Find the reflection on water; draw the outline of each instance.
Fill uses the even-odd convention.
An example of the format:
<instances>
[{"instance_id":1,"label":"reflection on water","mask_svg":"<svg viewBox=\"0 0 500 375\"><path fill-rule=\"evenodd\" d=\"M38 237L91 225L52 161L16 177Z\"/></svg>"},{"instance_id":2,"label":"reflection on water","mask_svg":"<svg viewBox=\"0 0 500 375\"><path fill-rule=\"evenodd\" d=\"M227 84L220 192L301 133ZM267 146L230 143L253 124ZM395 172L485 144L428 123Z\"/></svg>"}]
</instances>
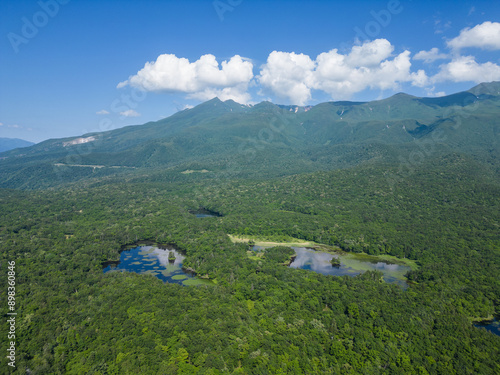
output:
<instances>
[{"instance_id":1,"label":"reflection on water","mask_svg":"<svg viewBox=\"0 0 500 375\"><path fill-rule=\"evenodd\" d=\"M200 279L187 272L182 269L182 263L185 257L173 248L164 249L153 246L138 246L133 249L122 251L120 255L120 261L116 264L109 264L103 270L104 273L111 272L133 272L141 274L150 274L155 276L165 282L187 285L212 284L209 280Z\"/></svg>"},{"instance_id":2,"label":"reflection on water","mask_svg":"<svg viewBox=\"0 0 500 375\"><path fill-rule=\"evenodd\" d=\"M296 257L290 265L291 268L309 270L326 275L342 276L346 275L350 276L354 276L367 271L378 271L382 272L384 281L397 284L404 288L408 288L404 276L406 272L410 271L410 267L396 264L392 264L385 262L366 260L371 257L360 257L355 254L336 255L302 247L292 247L295 251ZM331 261L334 257L338 258L341 264L339 268L332 266ZM264 248L254 245L253 249L257 251ZM375 256L370 259L376 259Z\"/></svg>"}]
</instances>

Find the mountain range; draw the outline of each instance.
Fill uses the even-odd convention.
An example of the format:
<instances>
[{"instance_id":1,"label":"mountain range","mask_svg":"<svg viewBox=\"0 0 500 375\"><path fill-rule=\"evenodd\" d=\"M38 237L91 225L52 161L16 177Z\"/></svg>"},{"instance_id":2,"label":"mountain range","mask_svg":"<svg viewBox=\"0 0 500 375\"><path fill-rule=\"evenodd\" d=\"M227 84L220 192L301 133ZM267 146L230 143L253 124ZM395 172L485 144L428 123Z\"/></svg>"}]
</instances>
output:
<instances>
[{"instance_id":1,"label":"mountain range","mask_svg":"<svg viewBox=\"0 0 500 375\"><path fill-rule=\"evenodd\" d=\"M251 106L214 99L159 121L62 139L56 139L0 153L0 260L10 271L0 292L17 316L16 325L0 324L1 338L15 331L15 354L3 357L4 368L14 355L19 372L39 374L500 374L500 341L497 324L500 317L500 171L499 167L500 83L491 82L445 97L420 98L401 93L386 99L368 102L329 102L307 107L264 102ZM172 249L190 276L172 271L171 254L158 256L157 250ZM298 246L312 246L324 262L302 261ZM133 268L108 271L108 265L133 264ZM340 266L324 260L339 256ZM303 269L285 266L300 260ZM384 271L402 268L393 278ZM129 258L133 247L141 258Z\"/></svg>"},{"instance_id":2,"label":"mountain range","mask_svg":"<svg viewBox=\"0 0 500 375\"><path fill-rule=\"evenodd\" d=\"M158 121L109 131L85 134L79 137L48 140L32 146L0 153L1 188L40 188L70 183L89 178L93 179L114 176L131 179L137 178L172 181L193 178L217 178L221 176L240 178L272 177L321 170L337 169L365 163L383 163L395 165L418 163L441 154L450 152L466 154L478 161L498 175L500 112L500 82L481 83L467 91L441 97L417 97L400 93L386 99L366 102L336 101L305 107L264 102L254 105L243 105L230 100L224 102L216 98Z\"/></svg>"},{"instance_id":3,"label":"mountain range","mask_svg":"<svg viewBox=\"0 0 500 375\"><path fill-rule=\"evenodd\" d=\"M32 142L16 138L0 138L0 152L4 152L17 148L29 147L35 144Z\"/></svg>"}]
</instances>

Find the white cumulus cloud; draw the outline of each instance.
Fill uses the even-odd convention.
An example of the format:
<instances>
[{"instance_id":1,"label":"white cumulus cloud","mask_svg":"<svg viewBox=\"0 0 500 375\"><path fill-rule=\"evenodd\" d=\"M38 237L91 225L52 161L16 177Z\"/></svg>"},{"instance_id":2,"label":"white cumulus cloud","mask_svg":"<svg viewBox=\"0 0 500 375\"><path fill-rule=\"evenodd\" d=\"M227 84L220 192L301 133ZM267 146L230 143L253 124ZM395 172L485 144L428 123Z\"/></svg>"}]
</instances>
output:
<instances>
[{"instance_id":1,"label":"white cumulus cloud","mask_svg":"<svg viewBox=\"0 0 500 375\"><path fill-rule=\"evenodd\" d=\"M161 54L154 62L147 62L143 68L127 80L119 83L117 87L120 88L129 85L147 91L185 93L191 98L206 100L217 96L222 100L232 99L242 103L247 103L251 98L247 92L248 86L253 77L253 65L249 60L237 55L219 65L214 55L209 54L201 56L197 61L191 62L185 58L180 58L172 54Z\"/></svg>"},{"instance_id":2,"label":"white cumulus cloud","mask_svg":"<svg viewBox=\"0 0 500 375\"><path fill-rule=\"evenodd\" d=\"M268 56L267 63L263 65L260 72L259 81L262 86L271 90L274 94L291 99L293 103L301 105L305 103L311 99L311 89L314 85L313 71L314 73L315 64L308 55L284 52L274 51Z\"/></svg>"},{"instance_id":3,"label":"white cumulus cloud","mask_svg":"<svg viewBox=\"0 0 500 375\"><path fill-rule=\"evenodd\" d=\"M377 39L352 48L349 54L340 54L337 49L319 54L314 61L308 55L273 51L269 56L266 63L262 67L258 79L261 85L266 89L281 97L286 98L295 104L303 105L311 99L311 90L320 90L330 95L334 100L350 98L354 94L369 88L382 90L389 89L397 89L402 82L410 82L416 86L422 87L428 84L428 78L424 71L411 72L410 51L405 51L393 57L391 56L394 48L386 39Z\"/></svg>"},{"instance_id":4,"label":"white cumulus cloud","mask_svg":"<svg viewBox=\"0 0 500 375\"><path fill-rule=\"evenodd\" d=\"M96 114L101 115L106 115L110 113L108 111L103 109L104 110L101 110L97 112L96 113Z\"/></svg>"},{"instance_id":5,"label":"white cumulus cloud","mask_svg":"<svg viewBox=\"0 0 500 375\"><path fill-rule=\"evenodd\" d=\"M490 50L500 50L500 22L493 22L487 21L472 28L464 28L457 37L447 42L447 45L454 50L460 50L461 48L474 47Z\"/></svg>"},{"instance_id":6,"label":"white cumulus cloud","mask_svg":"<svg viewBox=\"0 0 500 375\"><path fill-rule=\"evenodd\" d=\"M370 42L366 42L360 46L353 46L348 56L346 56L346 62L349 66L356 67L374 67L380 64L380 62L389 58L394 50L394 48L388 40L384 39L377 39Z\"/></svg>"},{"instance_id":7,"label":"white cumulus cloud","mask_svg":"<svg viewBox=\"0 0 500 375\"><path fill-rule=\"evenodd\" d=\"M476 62L474 56L460 56L449 62L440 66L440 71L431 79L435 82L449 81L456 82L462 82L471 81L477 83L500 80L500 66L491 62L481 63Z\"/></svg>"},{"instance_id":8,"label":"white cumulus cloud","mask_svg":"<svg viewBox=\"0 0 500 375\"><path fill-rule=\"evenodd\" d=\"M125 111L120 112L120 115L127 117L139 117L140 115L141 114L137 112L134 110L130 109Z\"/></svg>"},{"instance_id":9,"label":"white cumulus cloud","mask_svg":"<svg viewBox=\"0 0 500 375\"><path fill-rule=\"evenodd\" d=\"M448 55L444 53L440 53L438 48L432 48L431 50L427 51L421 51L416 54L413 58L416 60L422 60L426 63L431 63L437 60L446 59L448 58Z\"/></svg>"}]
</instances>

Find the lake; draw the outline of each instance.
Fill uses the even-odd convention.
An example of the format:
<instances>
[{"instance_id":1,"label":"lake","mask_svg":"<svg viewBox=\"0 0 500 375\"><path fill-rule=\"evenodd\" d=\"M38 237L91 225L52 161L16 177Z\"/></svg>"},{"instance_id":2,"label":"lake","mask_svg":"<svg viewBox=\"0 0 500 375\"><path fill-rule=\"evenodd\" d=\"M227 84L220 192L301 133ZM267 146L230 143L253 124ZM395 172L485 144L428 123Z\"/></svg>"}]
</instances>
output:
<instances>
[{"instance_id":1,"label":"lake","mask_svg":"<svg viewBox=\"0 0 500 375\"><path fill-rule=\"evenodd\" d=\"M494 320L479 322L473 325L476 327L483 328L492 333L498 336L500 336L500 321L497 319L492 319Z\"/></svg>"},{"instance_id":2,"label":"lake","mask_svg":"<svg viewBox=\"0 0 500 375\"><path fill-rule=\"evenodd\" d=\"M162 248L155 246L137 246L131 249L120 252L120 262L105 262L103 272L134 272L140 274L149 274L169 283L174 283L186 286L189 285L213 285L212 281L205 279L201 279L182 269L182 263L185 257L180 252L173 248ZM175 257L175 260L168 258L172 253Z\"/></svg>"},{"instance_id":3,"label":"lake","mask_svg":"<svg viewBox=\"0 0 500 375\"><path fill-rule=\"evenodd\" d=\"M205 209L199 209L197 210L192 210L188 211L192 214L193 214L198 218L218 217L219 217L223 216L219 213L218 212L212 211Z\"/></svg>"},{"instance_id":4,"label":"lake","mask_svg":"<svg viewBox=\"0 0 500 375\"><path fill-rule=\"evenodd\" d=\"M407 285L404 275L412 269L408 266L380 261L377 257L364 254L347 253L341 254L333 254L325 252L317 251L313 249L304 247L291 247L295 250L296 256L289 267L294 268L308 270L326 275L341 276L355 276L366 271L379 271L383 273L383 281L396 284L406 289ZM334 257L339 259L341 264L339 268L332 266L331 261ZM254 250L260 250L264 248L259 246L253 246Z\"/></svg>"}]
</instances>

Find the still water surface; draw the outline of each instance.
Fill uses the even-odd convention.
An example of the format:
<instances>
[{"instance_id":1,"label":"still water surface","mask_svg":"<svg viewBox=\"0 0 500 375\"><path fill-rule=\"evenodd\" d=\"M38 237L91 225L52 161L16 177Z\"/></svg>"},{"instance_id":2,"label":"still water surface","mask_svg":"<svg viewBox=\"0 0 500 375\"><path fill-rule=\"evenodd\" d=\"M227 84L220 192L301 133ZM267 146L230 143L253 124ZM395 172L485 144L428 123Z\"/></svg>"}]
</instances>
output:
<instances>
[{"instance_id":1,"label":"still water surface","mask_svg":"<svg viewBox=\"0 0 500 375\"><path fill-rule=\"evenodd\" d=\"M327 253L304 247L292 247L295 251L296 257L290 265L291 268L303 269L312 271L326 275L342 276L346 275L351 276L355 276L366 271L378 271L382 272L384 281L397 284L406 289L407 287L405 274L412 269L408 266L379 261L378 257L348 253L343 255ZM339 259L341 264L339 268L332 266L331 261L334 257ZM254 250L259 251L263 249L261 246L253 246Z\"/></svg>"},{"instance_id":2,"label":"still water surface","mask_svg":"<svg viewBox=\"0 0 500 375\"><path fill-rule=\"evenodd\" d=\"M182 269L182 263L185 257L174 248L161 248L154 246L138 246L129 250L121 251L119 264L111 264L106 266L103 270L104 273L111 272L133 272L141 274L150 274L155 276L165 282L183 285L190 285L213 284L208 280L199 278ZM175 260L168 258L172 253L175 257Z\"/></svg>"},{"instance_id":3,"label":"still water surface","mask_svg":"<svg viewBox=\"0 0 500 375\"><path fill-rule=\"evenodd\" d=\"M500 336L500 322L498 319L494 319L491 321L481 322L474 324L474 326L479 328L483 328L492 333L498 336Z\"/></svg>"}]
</instances>

